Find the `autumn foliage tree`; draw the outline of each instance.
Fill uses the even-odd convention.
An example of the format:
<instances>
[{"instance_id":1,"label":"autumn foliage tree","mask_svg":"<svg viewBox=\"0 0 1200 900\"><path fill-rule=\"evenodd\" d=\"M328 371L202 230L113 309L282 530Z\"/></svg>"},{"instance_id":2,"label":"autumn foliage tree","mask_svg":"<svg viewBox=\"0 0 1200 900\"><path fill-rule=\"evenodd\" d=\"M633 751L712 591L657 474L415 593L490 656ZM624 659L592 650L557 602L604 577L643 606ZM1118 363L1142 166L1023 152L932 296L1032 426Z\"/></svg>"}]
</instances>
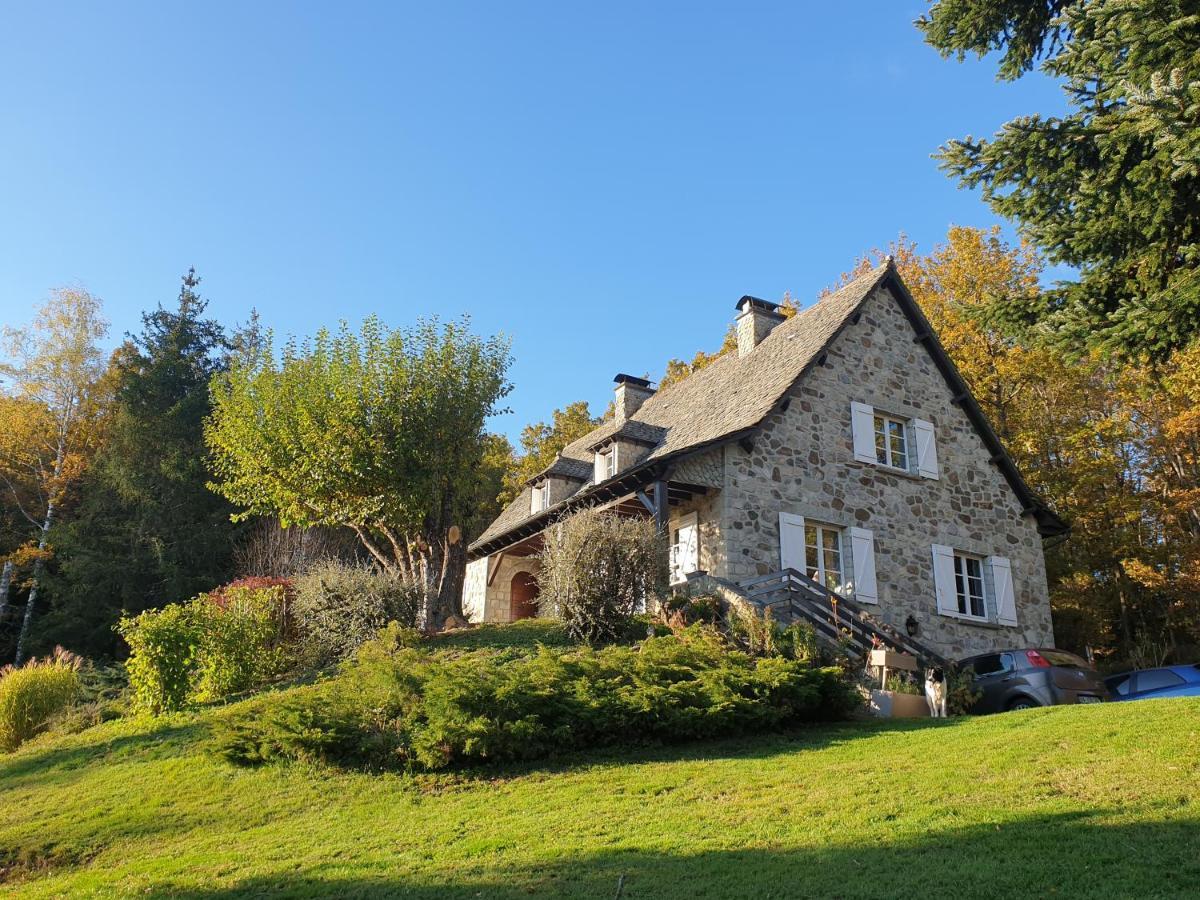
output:
<instances>
[{"instance_id":1,"label":"autumn foliage tree","mask_svg":"<svg viewBox=\"0 0 1200 900\"><path fill-rule=\"evenodd\" d=\"M506 376L510 358L508 341L499 337L483 339L471 334L467 320L442 324L430 319L411 329L392 331L370 317L356 334L344 326L336 334L324 331L305 343L288 342L277 359L269 336L213 381L213 412L205 429L215 472L213 487L241 509L237 516L276 516L283 525L350 527L378 565L424 583L428 600L423 619L431 627L460 612L460 590L465 564L465 524L472 519L487 478L485 461L493 444L483 427L510 389Z\"/></svg>"},{"instance_id":2,"label":"autumn foliage tree","mask_svg":"<svg viewBox=\"0 0 1200 900\"><path fill-rule=\"evenodd\" d=\"M36 612L44 565L49 552L48 537L69 490L84 471L99 442L105 407L105 360L99 344L108 331L98 300L81 290L57 290L37 312L32 322L23 329L5 328L3 334L5 356L0 368L4 389L3 419L0 423L0 478L10 503L33 535L22 550L31 561L29 587L16 647L15 661L19 663L24 659L27 638Z\"/></svg>"}]
</instances>

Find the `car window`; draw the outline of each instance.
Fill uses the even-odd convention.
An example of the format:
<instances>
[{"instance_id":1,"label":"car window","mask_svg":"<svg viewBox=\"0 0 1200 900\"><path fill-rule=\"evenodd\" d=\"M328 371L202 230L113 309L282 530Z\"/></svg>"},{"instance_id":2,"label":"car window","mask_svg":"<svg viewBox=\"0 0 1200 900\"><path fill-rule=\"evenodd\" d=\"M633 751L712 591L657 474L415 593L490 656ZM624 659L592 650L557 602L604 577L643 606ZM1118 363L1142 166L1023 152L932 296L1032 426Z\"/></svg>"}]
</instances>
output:
<instances>
[{"instance_id":1,"label":"car window","mask_svg":"<svg viewBox=\"0 0 1200 900\"><path fill-rule=\"evenodd\" d=\"M1168 669L1159 669L1155 670L1149 670L1137 673L1137 692L1156 690L1177 686L1184 683L1183 678Z\"/></svg>"},{"instance_id":2,"label":"car window","mask_svg":"<svg viewBox=\"0 0 1200 900\"><path fill-rule=\"evenodd\" d=\"M1110 691L1122 696L1128 695L1132 688L1133 683L1131 673L1127 673L1122 675L1112 677L1106 680L1106 685Z\"/></svg>"},{"instance_id":3,"label":"car window","mask_svg":"<svg viewBox=\"0 0 1200 900\"><path fill-rule=\"evenodd\" d=\"M1048 662L1055 666L1062 666L1082 668L1086 668L1088 665L1085 660L1073 654L1064 651L1056 650L1039 650L1040 655L1044 657Z\"/></svg>"},{"instance_id":4,"label":"car window","mask_svg":"<svg viewBox=\"0 0 1200 900\"><path fill-rule=\"evenodd\" d=\"M1006 672L1014 671L1017 668L1013 653L1004 653L1000 655L1001 669Z\"/></svg>"},{"instance_id":5,"label":"car window","mask_svg":"<svg viewBox=\"0 0 1200 900\"><path fill-rule=\"evenodd\" d=\"M1000 654L988 654L976 658L972 663L976 677L981 677L991 675L1003 671L1003 667Z\"/></svg>"}]
</instances>

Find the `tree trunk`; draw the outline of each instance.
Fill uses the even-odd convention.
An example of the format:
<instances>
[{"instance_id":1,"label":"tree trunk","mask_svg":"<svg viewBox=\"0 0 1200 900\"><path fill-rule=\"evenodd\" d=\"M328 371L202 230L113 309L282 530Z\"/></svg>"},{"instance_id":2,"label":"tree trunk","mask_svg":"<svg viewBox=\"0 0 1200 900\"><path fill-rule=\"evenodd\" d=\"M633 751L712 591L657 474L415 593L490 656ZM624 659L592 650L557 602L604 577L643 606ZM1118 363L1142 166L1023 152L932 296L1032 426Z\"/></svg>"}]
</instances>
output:
<instances>
[{"instance_id":1,"label":"tree trunk","mask_svg":"<svg viewBox=\"0 0 1200 900\"><path fill-rule=\"evenodd\" d=\"M0 624L2 624L7 608L9 598L13 567L13 562L10 560L4 563L2 574L0 574Z\"/></svg>"},{"instance_id":2,"label":"tree trunk","mask_svg":"<svg viewBox=\"0 0 1200 900\"><path fill-rule=\"evenodd\" d=\"M46 515L41 530L41 535L38 546L39 553L32 569L31 584L18 637L14 661L17 666L24 662L26 645L30 628L33 618L35 606L39 591L40 579L43 569L43 557L47 544L49 531L53 522L55 507L55 500L50 500L47 505Z\"/></svg>"},{"instance_id":3,"label":"tree trunk","mask_svg":"<svg viewBox=\"0 0 1200 900\"><path fill-rule=\"evenodd\" d=\"M419 625L427 631L438 631L451 616L462 617L461 594L466 569L466 547L457 537L457 531L453 529L454 533L451 537L441 536L436 541L429 541L421 555L420 562L425 589L425 601Z\"/></svg>"}]
</instances>

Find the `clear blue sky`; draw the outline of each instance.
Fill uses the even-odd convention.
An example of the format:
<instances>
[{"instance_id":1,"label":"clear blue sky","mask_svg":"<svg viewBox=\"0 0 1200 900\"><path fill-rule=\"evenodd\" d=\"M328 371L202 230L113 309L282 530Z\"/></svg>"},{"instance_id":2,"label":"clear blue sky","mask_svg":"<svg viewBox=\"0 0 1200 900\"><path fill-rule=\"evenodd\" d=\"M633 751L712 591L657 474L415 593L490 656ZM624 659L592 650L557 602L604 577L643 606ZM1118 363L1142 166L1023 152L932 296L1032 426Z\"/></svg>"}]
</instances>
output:
<instances>
[{"instance_id":1,"label":"clear blue sky","mask_svg":"<svg viewBox=\"0 0 1200 900\"><path fill-rule=\"evenodd\" d=\"M812 297L865 251L906 233L927 249L954 223L986 227L996 220L975 194L958 191L929 155L948 137L987 134L1017 114L1061 109L1060 91L1038 76L1011 85L994 81L994 63L943 61L911 25L921 3L452 3L432 3L30 3L9 5L0 34L0 174L0 322L16 323L55 285L82 285L104 300L116 337L138 326L140 310L175 298L181 272L196 266L213 315L227 323L243 322L253 306L276 331L301 334L376 311L391 325L411 324L419 315L471 313L478 332L508 332L514 344L512 412L493 424L509 434L576 398L604 407L617 371L658 376L666 359L717 345L739 295Z\"/></svg>"}]
</instances>

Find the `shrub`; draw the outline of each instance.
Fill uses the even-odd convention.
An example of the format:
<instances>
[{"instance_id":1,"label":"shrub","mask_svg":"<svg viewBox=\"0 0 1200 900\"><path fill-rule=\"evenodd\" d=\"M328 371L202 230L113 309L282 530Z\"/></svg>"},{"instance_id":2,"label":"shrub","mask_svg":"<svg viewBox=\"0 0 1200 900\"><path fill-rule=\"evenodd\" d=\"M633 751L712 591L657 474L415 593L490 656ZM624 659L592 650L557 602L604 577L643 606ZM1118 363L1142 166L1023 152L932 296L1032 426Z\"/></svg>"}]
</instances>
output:
<instances>
[{"instance_id":1,"label":"shrub","mask_svg":"<svg viewBox=\"0 0 1200 900\"><path fill-rule=\"evenodd\" d=\"M153 714L180 709L187 703L191 692L195 662L199 650L201 636L193 605L171 604L160 609L145 611L135 617L122 617L116 627L131 649L126 665L135 705Z\"/></svg>"},{"instance_id":2,"label":"shrub","mask_svg":"<svg viewBox=\"0 0 1200 900\"><path fill-rule=\"evenodd\" d=\"M154 714L177 710L192 701L207 702L254 687L287 668L291 656L286 645L286 591L282 585L256 587L234 584L182 604L173 604L119 621L117 629L131 648L126 667L136 707Z\"/></svg>"},{"instance_id":3,"label":"shrub","mask_svg":"<svg viewBox=\"0 0 1200 900\"><path fill-rule=\"evenodd\" d=\"M946 672L947 688L947 710L950 715L956 716L969 714L982 695L982 690L975 684L974 668L969 666L964 668L956 668Z\"/></svg>"},{"instance_id":4,"label":"shrub","mask_svg":"<svg viewBox=\"0 0 1200 900\"><path fill-rule=\"evenodd\" d=\"M405 627L415 626L422 599L422 587L397 575L364 566L329 560L314 566L295 580L295 597L293 612L300 639L316 662L329 662L349 656L391 621Z\"/></svg>"},{"instance_id":5,"label":"shrub","mask_svg":"<svg viewBox=\"0 0 1200 900\"><path fill-rule=\"evenodd\" d=\"M257 587L236 583L221 589L220 595L201 595L194 609L200 640L197 650L190 698L200 702L212 701L254 687L287 668L288 656L284 644L287 613L287 601L285 587L278 583Z\"/></svg>"},{"instance_id":6,"label":"shrub","mask_svg":"<svg viewBox=\"0 0 1200 900\"><path fill-rule=\"evenodd\" d=\"M797 723L845 717L858 703L858 696L834 668L815 668L781 657L757 659L730 647L714 629L697 626L677 635L649 638L638 648L618 646L567 650L543 647L531 655L515 651L479 651L457 655L433 655L388 639L368 644L338 678L281 701L271 698L227 726L219 741L223 753L234 762L255 763L275 759L321 759L365 765L432 770L484 762L537 759L571 749L617 743L672 742L778 728Z\"/></svg>"},{"instance_id":7,"label":"shrub","mask_svg":"<svg viewBox=\"0 0 1200 900\"><path fill-rule=\"evenodd\" d=\"M666 555L662 537L651 520L618 516L587 509L563 520L548 530L538 579L541 591L542 610L563 619L572 638L592 643L614 640L623 634L632 616L658 598L664 592L666 580Z\"/></svg>"},{"instance_id":8,"label":"shrub","mask_svg":"<svg viewBox=\"0 0 1200 900\"><path fill-rule=\"evenodd\" d=\"M51 656L41 660L31 660L19 669L8 665L0 670L0 751L11 751L46 727L51 718L69 705L79 692L80 685L78 672L81 662L80 658L57 647Z\"/></svg>"}]
</instances>

